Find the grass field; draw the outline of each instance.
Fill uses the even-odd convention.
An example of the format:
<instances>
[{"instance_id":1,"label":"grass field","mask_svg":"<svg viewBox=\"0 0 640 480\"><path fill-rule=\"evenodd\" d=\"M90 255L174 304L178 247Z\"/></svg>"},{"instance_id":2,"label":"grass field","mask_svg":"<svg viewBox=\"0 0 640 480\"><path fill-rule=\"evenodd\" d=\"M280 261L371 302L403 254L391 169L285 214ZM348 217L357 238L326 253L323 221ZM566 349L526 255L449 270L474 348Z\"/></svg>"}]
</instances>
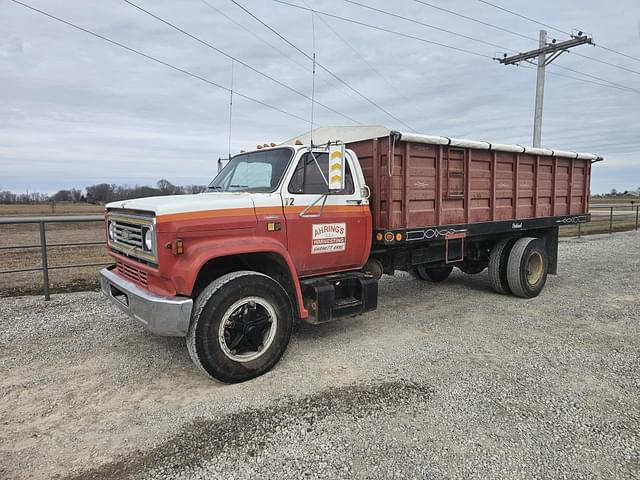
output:
<instances>
[{"instance_id":1,"label":"grass field","mask_svg":"<svg viewBox=\"0 0 640 480\"><path fill-rule=\"evenodd\" d=\"M28 268L39 268L41 264L41 252L39 248L9 250L1 248L10 245L39 245L39 234L38 225L24 225L0 225L0 271ZM104 227L102 222L86 223L46 224L47 244L104 241ZM66 247L60 246L48 246L49 265L53 267L70 264L110 263L110 258L106 253L105 246ZM97 273L100 267L82 267L84 268L54 269L50 270L51 292L86 290L98 287ZM21 294L40 294L42 290L42 272L29 272L28 273L0 274L0 297ZM607 198L599 199L591 203L592 207L615 204L613 228L614 232L635 229L636 214L627 199L623 202L614 202ZM52 215L51 205L0 205L0 216ZM581 234L607 233L609 229L609 209L593 208L592 213L592 222L581 226ZM90 214L103 212L104 206L79 203L60 203L55 205L53 214ZM560 227L561 236L578 236L578 228L575 226Z\"/></svg>"},{"instance_id":2,"label":"grass field","mask_svg":"<svg viewBox=\"0 0 640 480\"><path fill-rule=\"evenodd\" d=\"M104 206L85 203L83 202L58 202L56 203L40 204L14 205L0 204L0 216L17 216L40 215L58 215L81 214L87 214L102 213L104 210Z\"/></svg>"}]
</instances>

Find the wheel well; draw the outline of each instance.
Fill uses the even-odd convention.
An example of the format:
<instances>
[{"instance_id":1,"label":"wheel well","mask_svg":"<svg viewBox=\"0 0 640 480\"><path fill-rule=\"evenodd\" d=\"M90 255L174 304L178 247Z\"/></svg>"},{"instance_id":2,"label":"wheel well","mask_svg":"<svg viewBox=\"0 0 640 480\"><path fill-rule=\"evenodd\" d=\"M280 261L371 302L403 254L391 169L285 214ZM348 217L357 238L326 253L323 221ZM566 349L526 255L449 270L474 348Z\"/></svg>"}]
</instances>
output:
<instances>
[{"instance_id":1,"label":"wheel well","mask_svg":"<svg viewBox=\"0 0 640 480\"><path fill-rule=\"evenodd\" d=\"M297 296L291 273L284 259L278 254L266 252L235 255L215 258L210 260L203 265L199 272L193 287L192 294L193 298L197 298L204 288L217 278L228 273L241 270L250 270L262 273L271 277L277 281L284 287L292 302L293 310L297 313Z\"/></svg>"}]
</instances>

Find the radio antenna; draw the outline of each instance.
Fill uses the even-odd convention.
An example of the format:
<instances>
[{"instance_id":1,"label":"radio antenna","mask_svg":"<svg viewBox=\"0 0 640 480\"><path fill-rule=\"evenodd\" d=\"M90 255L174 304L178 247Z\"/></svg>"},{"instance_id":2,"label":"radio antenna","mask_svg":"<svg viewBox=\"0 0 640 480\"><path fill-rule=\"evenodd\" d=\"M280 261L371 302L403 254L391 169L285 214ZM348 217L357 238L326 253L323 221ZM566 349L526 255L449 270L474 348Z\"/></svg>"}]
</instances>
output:
<instances>
[{"instance_id":1,"label":"radio antenna","mask_svg":"<svg viewBox=\"0 0 640 480\"><path fill-rule=\"evenodd\" d=\"M233 103L234 73L234 66L235 62L232 59L231 66L231 82L230 89L229 110L229 114L228 137L228 159L231 160L231 148L232 126Z\"/></svg>"},{"instance_id":2,"label":"radio antenna","mask_svg":"<svg viewBox=\"0 0 640 480\"><path fill-rule=\"evenodd\" d=\"M313 10L311 13L312 29L312 46L313 52L312 63L312 84L311 107L310 132L310 144L313 148L313 139L314 117L315 90L316 63L316 56L315 33L315 13Z\"/></svg>"}]
</instances>

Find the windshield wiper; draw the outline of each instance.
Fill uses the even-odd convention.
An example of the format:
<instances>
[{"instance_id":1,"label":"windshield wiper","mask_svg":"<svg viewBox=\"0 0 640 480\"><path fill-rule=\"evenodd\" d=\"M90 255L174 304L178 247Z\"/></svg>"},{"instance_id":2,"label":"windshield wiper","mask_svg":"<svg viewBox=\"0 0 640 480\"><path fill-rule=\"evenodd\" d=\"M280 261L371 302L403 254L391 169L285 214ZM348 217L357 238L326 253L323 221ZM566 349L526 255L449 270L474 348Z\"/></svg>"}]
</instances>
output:
<instances>
[{"instance_id":1,"label":"windshield wiper","mask_svg":"<svg viewBox=\"0 0 640 480\"><path fill-rule=\"evenodd\" d=\"M208 190L221 190L222 188L222 186L220 185L215 185L213 186L208 186Z\"/></svg>"},{"instance_id":2,"label":"windshield wiper","mask_svg":"<svg viewBox=\"0 0 640 480\"><path fill-rule=\"evenodd\" d=\"M228 188L248 188L248 185L244 185L233 184L228 186L230 187Z\"/></svg>"}]
</instances>

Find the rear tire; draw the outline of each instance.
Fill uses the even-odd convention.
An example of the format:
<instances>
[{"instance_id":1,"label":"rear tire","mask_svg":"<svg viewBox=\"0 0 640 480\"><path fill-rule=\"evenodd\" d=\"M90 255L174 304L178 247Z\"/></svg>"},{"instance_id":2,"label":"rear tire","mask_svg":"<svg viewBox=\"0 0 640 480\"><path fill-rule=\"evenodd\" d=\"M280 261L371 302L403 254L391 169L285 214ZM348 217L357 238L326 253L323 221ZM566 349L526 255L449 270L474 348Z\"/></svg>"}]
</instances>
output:
<instances>
[{"instance_id":1,"label":"rear tire","mask_svg":"<svg viewBox=\"0 0 640 480\"><path fill-rule=\"evenodd\" d=\"M463 263L462 263L457 266L463 273L471 275L479 274L486 268L486 264L479 262Z\"/></svg>"},{"instance_id":2,"label":"rear tire","mask_svg":"<svg viewBox=\"0 0 640 480\"><path fill-rule=\"evenodd\" d=\"M511 292L508 282L507 274L508 260L512 247L516 240L512 238L505 238L495 244L490 253L488 272L490 283L495 292L501 294L507 294Z\"/></svg>"},{"instance_id":3,"label":"rear tire","mask_svg":"<svg viewBox=\"0 0 640 480\"><path fill-rule=\"evenodd\" d=\"M438 282L442 282L448 278L453 269L452 265L441 267L433 268L435 267L428 267L425 265L416 265L414 271L416 277L420 279L425 281Z\"/></svg>"},{"instance_id":4,"label":"rear tire","mask_svg":"<svg viewBox=\"0 0 640 480\"><path fill-rule=\"evenodd\" d=\"M286 349L291 336L293 325L292 304L284 288L269 276L253 271L238 271L220 277L207 286L198 297L195 303L187 339L187 347L192 361L207 376L225 383L239 383L264 374L277 363Z\"/></svg>"},{"instance_id":5,"label":"rear tire","mask_svg":"<svg viewBox=\"0 0 640 480\"><path fill-rule=\"evenodd\" d=\"M546 282L548 265L548 261L545 243L542 239L526 237L518 240L513 246L509 255L507 275L509 286L514 295L525 298L531 298L537 296L543 288Z\"/></svg>"}]
</instances>

